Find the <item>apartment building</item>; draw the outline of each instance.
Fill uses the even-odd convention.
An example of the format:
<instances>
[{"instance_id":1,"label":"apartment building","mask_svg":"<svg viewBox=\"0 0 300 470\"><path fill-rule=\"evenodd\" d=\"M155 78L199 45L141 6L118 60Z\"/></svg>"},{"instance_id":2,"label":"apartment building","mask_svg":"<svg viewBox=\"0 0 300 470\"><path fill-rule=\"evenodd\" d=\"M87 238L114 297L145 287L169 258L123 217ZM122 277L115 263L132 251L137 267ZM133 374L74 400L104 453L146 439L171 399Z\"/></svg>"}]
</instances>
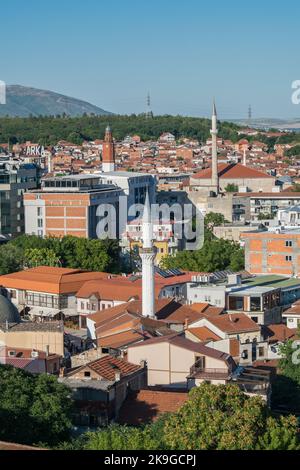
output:
<instances>
[{"instance_id":1,"label":"apartment building","mask_svg":"<svg viewBox=\"0 0 300 470\"><path fill-rule=\"evenodd\" d=\"M25 225L23 199L23 195L26 191L37 188L38 180L38 176L37 167L32 164L25 164L8 160L8 161L0 161L0 234L8 239L16 237L25 232Z\"/></svg>"},{"instance_id":2,"label":"apartment building","mask_svg":"<svg viewBox=\"0 0 300 470\"><path fill-rule=\"evenodd\" d=\"M175 236L174 223L172 220L166 220L158 221L153 221L154 244L156 252L155 264L159 265L163 258L168 255L175 255L181 246L181 240ZM130 256L134 253L137 257L142 246L142 219L136 219L126 224L126 230L122 235L121 244L122 252Z\"/></svg>"},{"instance_id":3,"label":"apartment building","mask_svg":"<svg viewBox=\"0 0 300 470\"><path fill-rule=\"evenodd\" d=\"M300 202L300 193L298 192L287 191L275 192L265 192L266 190L264 187L264 192L260 192L252 193L248 195L249 199L250 211L250 220L253 222L258 221L261 216L261 214L266 215L276 216L279 210L289 209L294 206L299 206Z\"/></svg>"}]
</instances>

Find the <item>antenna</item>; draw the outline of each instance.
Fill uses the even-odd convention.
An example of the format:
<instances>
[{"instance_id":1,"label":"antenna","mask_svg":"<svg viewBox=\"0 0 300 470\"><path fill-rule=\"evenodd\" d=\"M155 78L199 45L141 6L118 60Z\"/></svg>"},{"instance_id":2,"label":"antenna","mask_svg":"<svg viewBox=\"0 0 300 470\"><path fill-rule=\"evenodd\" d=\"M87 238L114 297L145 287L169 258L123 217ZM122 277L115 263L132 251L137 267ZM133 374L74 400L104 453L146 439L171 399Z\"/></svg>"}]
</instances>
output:
<instances>
[{"instance_id":1,"label":"antenna","mask_svg":"<svg viewBox=\"0 0 300 470\"><path fill-rule=\"evenodd\" d=\"M146 118L148 119L153 117L153 114L151 108L151 100L150 93L149 91L147 95L146 106Z\"/></svg>"},{"instance_id":2,"label":"antenna","mask_svg":"<svg viewBox=\"0 0 300 470\"><path fill-rule=\"evenodd\" d=\"M252 117L252 110L251 103L248 108L248 122L249 126L251 125Z\"/></svg>"}]
</instances>

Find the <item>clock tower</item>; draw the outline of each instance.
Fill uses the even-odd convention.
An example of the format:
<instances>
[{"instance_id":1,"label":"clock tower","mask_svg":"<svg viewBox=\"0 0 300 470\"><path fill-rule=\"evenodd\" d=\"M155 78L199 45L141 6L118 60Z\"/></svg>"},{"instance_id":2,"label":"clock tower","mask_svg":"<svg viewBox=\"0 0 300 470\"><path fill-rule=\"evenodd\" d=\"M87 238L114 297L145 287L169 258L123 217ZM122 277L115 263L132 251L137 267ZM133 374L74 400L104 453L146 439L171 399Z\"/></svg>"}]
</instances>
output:
<instances>
[{"instance_id":1,"label":"clock tower","mask_svg":"<svg viewBox=\"0 0 300 470\"><path fill-rule=\"evenodd\" d=\"M115 170L115 151L112 133L110 126L107 126L105 133L105 136L103 144L102 155L102 171L105 172L110 172Z\"/></svg>"}]
</instances>

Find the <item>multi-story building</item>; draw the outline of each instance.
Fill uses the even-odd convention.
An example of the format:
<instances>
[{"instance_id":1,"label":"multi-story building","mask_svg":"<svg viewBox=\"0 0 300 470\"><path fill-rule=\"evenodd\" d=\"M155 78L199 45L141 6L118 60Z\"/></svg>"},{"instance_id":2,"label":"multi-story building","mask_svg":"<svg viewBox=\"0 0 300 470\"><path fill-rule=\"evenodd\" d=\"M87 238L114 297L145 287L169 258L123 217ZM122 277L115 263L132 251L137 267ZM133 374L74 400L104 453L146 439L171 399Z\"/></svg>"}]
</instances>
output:
<instances>
[{"instance_id":1,"label":"multi-story building","mask_svg":"<svg viewBox=\"0 0 300 470\"><path fill-rule=\"evenodd\" d=\"M119 237L119 215L121 211L126 224L127 220L136 216L136 212L129 214L129 208L134 204L143 204L147 190L151 196L151 201L155 202L155 180L152 176L123 172L71 175L58 177L47 177L42 180L42 186L40 190L32 191L24 195L26 233L41 236L58 236L70 235L88 238L98 238L102 236ZM98 223L105 218L108 222L107 230L104 234L100 229ZM120 207L122 195L125 199L123 208ZM104 208L109 205L109 209Z\"/></svg>"},{"instance_id":2,"label":"multi-story building","mask_svg":"<svg viewBox=\"0 0 300 470\"><path fill-rule=\"evenodd\" d=\"M284 229L284 227L278 227L267 231L256 230L245 233L241 237L245 244L245 262L247 271L253 274L279 274L289 276L300 276L300 228L290 229Z\"/></svg>"},{"instance_id":3,"label":"multi-story building","mask_svg":"<svg viewBox=\"0 0 300 470\"><path fill-rule=\"evenodd\" d=\"M0 234L8 239L13 238L25 232L23 197L24 192L28 190L37 188L38 180L37 167L32 164L24 164L12 161L0 162Z\"/></svg>"},{"instance_id":4,"label":"multi-story building","mask_svg":"<svg viewBox=\"0 0 300 470\"><path fill-rule=\"evenodd\" d=\"M154 244L156 251L156 257L155 262L158 266L163 258L168 255L174 255L180 248L181 244L174 231L174 221L157 221L153 222ZM135 219L127 224L126 229L122 237L121 245L124 253L134 253L138 254L139 250L142 246L142 223L141 219Z\"/></svg>"},{"instance_id":5,"label":"multi-story building","mask_svg":"<svg viewBox=\"0 0 300 470\"><path fill-rule=\"evenodd\" d=\"M300 205L300 192L293 192L283 191L281 192L264 192L252 193L248 195L250 207L250 221L258 221L262 216L260 214L275 217L279 210L289 209L290 207Z\"/></svg>"},{"instance_id":6,"label":"multi-story building","mask_svg":"<svg viewBox=\"0 0 300 470\"><path fill-rule=\"evenodd\" d=\"M122 193L121 189L112 184L104 183L99 175L87 175L81 174L61 177L48 177L43 180L41 189L29 192L24 195L25 219L25 230L27 235L48 236L61 236L70 235L87 238L98 238L97 229L97 225L105 215L97 209L103 205L109 204L116 210L109 213L111 220L110 229L115 230L118 237L118 229L119 199Z\"/></svg>"}]
</instances>

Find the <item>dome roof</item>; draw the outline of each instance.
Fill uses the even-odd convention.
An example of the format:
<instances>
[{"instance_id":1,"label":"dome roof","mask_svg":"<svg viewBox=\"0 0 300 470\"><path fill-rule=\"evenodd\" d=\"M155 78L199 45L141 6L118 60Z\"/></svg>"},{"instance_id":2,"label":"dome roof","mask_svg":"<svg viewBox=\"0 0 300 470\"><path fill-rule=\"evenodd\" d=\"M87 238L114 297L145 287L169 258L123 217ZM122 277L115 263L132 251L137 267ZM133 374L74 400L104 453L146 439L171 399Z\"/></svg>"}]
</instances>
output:
<instances>
[{"instance_id":1,"label":"dome roof","mask_svg":"<svg viewBox=\"0 0 300 470\"><path fill-rule=\"evenodd\" d=\"M20 317L19 313L17 309L9 299L2 295L0 295L0 324L8 322L9 323L20 323Z\"/></svg>"}]
</instances>

